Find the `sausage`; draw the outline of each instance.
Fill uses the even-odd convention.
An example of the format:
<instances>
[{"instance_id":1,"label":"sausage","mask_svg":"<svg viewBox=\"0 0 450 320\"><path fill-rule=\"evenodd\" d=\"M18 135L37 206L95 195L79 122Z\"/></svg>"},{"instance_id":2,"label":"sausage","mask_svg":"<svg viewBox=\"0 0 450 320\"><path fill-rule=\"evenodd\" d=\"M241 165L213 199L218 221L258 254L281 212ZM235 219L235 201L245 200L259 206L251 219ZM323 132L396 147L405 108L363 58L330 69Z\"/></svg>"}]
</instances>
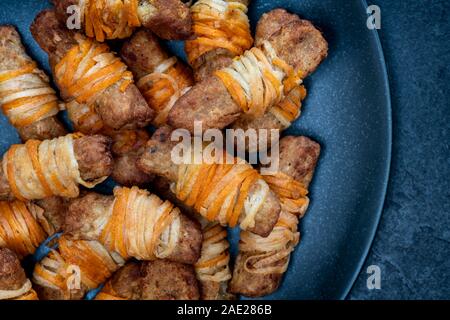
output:
<instances>
[{"instance_id":1,"label":"sausage","mask_svg":"<svg viewBox=\"0 0 450 320\"><path fill-rule=\"evenodd\" d=\"M233 59L238 53L231 50L222 44L212 44L208 46L200 43L198 39L205 35L204 31L202 32L197 31L196 24L200 24L203 28L206 21L202 21L202 17L198 17L194 11L200 10L204 15L208 13L208 1L199 1L190 8L193 17L194 31L194 39L185 41L185 49L189 61L193 69L196 82L198 82L213 74L213 72L228 66L232 63ZM226 33L236 27L238 16L241 25L245 25L244 33L248 40L239 44L234 42L228 38L215 37L215 41L220 40L238 47L241 53L250 48L253 41L248 18L246 12L250 0L240 0L236 1L226 1L218 3L225 5L225 12L223 21L217 15L212 23L215 24L215 28ZM237 8L231 9L228 8L230 2L236 3L240 3L245 6L243 11ZM240 35L238 39L243 40L243 35Z\"/></svg>"},{"instance_id":2,"label":"sausage","mask_svg":"<svg viewBox=\"0 0 450 320\"><path fill-rule=\"evenodd\" d=\"M36 293L31 286L31 282L27 278L18 258L14 253L14 252L6 248L0 248L0 300L38 300Z\"/></svg>"},{"instance_id":3,"label":"sausage","mask_svg":"<svg viewBox=\"0 0 450 320\"><path fill-rule=\"evenodd\" d=\"M286 136L280 140L280 154L279 171L302 183L307 189L311 181L320 152L320 145L306 137L302 137ZM236 260L232 279L230 283L230 291L234 293L252 297L258 297L266 295L276 291L281 282L283 274L278 272L260 273L249 272L245 267L246 261L251 257L264 252L240 252ZM281 266L289 261L289 255L274 264L274 266ZM307 207L306 204L299 213L300 218L304 214Z\"/></svg>"},{"instance_id":4,"label":"sausage","mask_svg":"<svg viewBox=\"0 0 450 320\"><path fill-rule=\"evenodd\" d=\"M270 109L262 116L258 118L242 117L231 125L231 129L255 129L257 133L261 129L272 130L270 129L285 130L294 120L300 116L302 101L305 97L306 91L300 87L296 87L290 91L282 101ZM277 34L283 27L287 27L293 23L306 23L297 16L289 13L283 9L277 9L263 15L257 24L255 40L255 45L262 45L263 41L269 40ZM288 118L276 116L276 108L283 110L283 106L289 103L292 107L297 108L297 112L293 114ZM307 58L321 57L318 55L313 54L314 49L320 48L314 45L315 38L309 40L305 40L306 43L313 43L313 45L305 45L303 56ZM319 63L305 59L303 68L310 74L317 67ZM257 146L250 143L245 147L251 152L256 150ZM274 137L270 136L268 147L270 147L270 144L275 142ZM324 55L326 55L326 50L327 44L325 43Z\"/></svg>"},{"instance_id":5,"label":"sausage","mask_svg":"<svg viewBox=\"0 0 450 320\"><path fill-rule=\"evenodd\" d=\"M19 70L34 62L27 54L21 40L20 36L15 27L5 25L0 27L0 72L3 72ZM61 122L57 119L56 115L51 114L58 112L58 101L54 93L55 99L54 106L51 112L39 116L29 124L25 125L19 125L17 121L12 121L17 129L22 140L36 139L41 140L49 139L63 135L67 132ZM34 79L42 81L43 88L50 88L49 79L42 70L36 68L33 73Z\"/></svg>"},{"instance_id":6,"label":"sausage","mask_svg":"<svg viewBox=\"0 0 450 320\"><path fill-rule=\"evenodd\" d=\"M15 290L20 289L27 280L27 278L23 269L17 256L14 252L7 248L0 248L0 290Z\"/></svg>"},{"instance_id":7,"label":"sausage","mask_svg":"<svg viewBox=\"0 0 450 320\"><path fill-rule=\"evenodd\" d=\"M96 300L124 299L131 300L199 300L199 290L194 271L192 266L176 262L172 262L167 260L154 260L156 261L136 262L129 262L122 268L116 272L97 296Z\"/></svg>"},{"instance_id":8,"label":"sausage","mask_svg":"<svg viewBox=\"0 0 450 320\"><path fill-rule=\"evenodd\" d=\"M143 153L146 143L150 137L148 133L145 129L139 129L137 130L120 130L122 131L104 130L103 132L112 138L113 142L111 149L114 159L114 165L111 176L116 182L124 186L144 186L151 182L154 177L141 171L137 166L136 163L142 153Z\"/></svg>"},{"instance_id":9,"label":"sausage","mask_svg":"<svg viewBox=\"0 0 450 320\"><path fill-rule=\"evenodd\" d=\"M100 135L94 135L92 136L85 136L75 139L73 146L74 152L81 178L86 181L94 181L102 177L110 176L113 164L110 148L111 141L110 138ZM11 200L15 198L2 166L0 167L0 200Z\"/></svg>"},{"instance_id":10,"label":"sausage","mask_svg":"<svg viewBox=\"0 0 450 320\"><path fill-rule=\"evenodd\" d=\"M181 40L190 37L191 33L191 19L188 7L179 0L144 0L138 2L137 13L139 24L151 30L161 38L173 40ZM67 8L72 5L79 5L80 0L53 0L58 19L62 24L66 24L70 15L67 12ZM118 19L113 11L109 22L117 28L117 23L114 18ZM130 28L128 31L116 37L119 38L129 37L134 28ZM108 11L107 1L106 6L103 10ZM115 37L109 37L110 40Z\"/></svg>"},{"instance_id":11,"label":"sausage","mask_svg":"<svg viewBox=\"0 0 450 320\"><path fill-rule=\"evenodd\" d=\"M229 268L229 253L228 249L229 245L227 238L227 229L214 222L209 222L205 219L193 208L188 206L177 198L170 188L170 182L166 179L162 177L156 177L152 185L152 189L165 199L175 203L185 213L199 221L202 227L203 239L201 256L194 266L196 270L196 276L199 283L201 300L233 300L235 296L227 292L229 279L231 278L231 272ZM207 263L207 267L202 267L202 262L214 262L213 264ZM224 254L228 256L222 260L220 258Z\"/></svg>"},{"instance_id":12,"label":"sausage","mask_svg":"<svg viewBox=\"0 0 450 320\"><path fill-rule=\"evenodd\" d=\"M51 197L34 202L22 202L17 200L9 202L5 201L0 201L0 233L2 236L0 240L0 246L9 248L15 252L18 256L21 259L29 255L33 254L40 244L49 236L60 230L66 211L66 201L58 197Z\"/></svg>"},{"instance_id":13,"label":"sausage","mask_svg":"<svg viewBox=\"0 0 450 320\"><path fill-rule=\"evenodd\" d=\"M211 128L218 128L222 129L238 119L243 113L239 105L235 102L224 84L216 75L207 78L197 84L176 102L169 115L169 125L178 128L185 128L193 132L194 121L202 121L203 126L203 130ZM312 72L326 56L327 52L327 43L318 29L316 29L308 20L295 19L295 20L283 26L267 39L278 57L283 60L297 72L301 71L303 77ZM272 16L268 12L268 20Z\"/></svg>"},{"instance_id":14,"label":"sausage","mask_svg":"<svg viewBox=\"0 0 450 320\"><path fill-rule=\"evenodd\" d=\"M177 182L178 178L178 165L171 160L171 150L178 143L170 141L171 131L170 127L160 127L154 134L147 144L147 147L144 153L138 161L139 168L145 172L151 173L162 176L172 182ZM247 229L262 236L267 236L272 229L278 218L280 208L277 197L269 190L265 200L260 207L255 216L254 225ZM247 199L248 199L260 193L263 187L257 183L253 183L250 188ZM243 209L240 215L240 219L243 219L245 210Z\"/></svg>"},{"instance_id":15,"label":"sausage","mask_svg":"<svg viewBox=\"0 0 450 320\"><path fill-rule=\"evenodd\" d=\"M135 85L131 83L123 87L125 77L101 90L92 98L95 109L105 124L109 127L115 129L132 129L146 126L153 118L154 114L153 110L149 107ZM35 39L44 51L49 55L49 59L53 74L55 74L58 64L68 53L72 48L78 45L77 38L84 42L86 38L77 33L69 30L60 25L53 10L44 10L37 15L30 28ZM56 79L63 98L68 102L75 98L67 91L66 86ZM99 45L94 41L94 45ZM85 101L79 101L81 104Z\"/></svg>"},{"instance_id":16,"label":"sausage","mask_svg":"<svg viewBox=\"0 0 450 320\"><path fill-rule=\"evenodd\" d=\"M121 50L121 57L128 66L137 80L137 84L148 104L157 114L153 122L154 126L160 126L166 124L167 120L167 114L177 99L187 90L193 85L192 71L181 60L169 56L167 52L163 49L155 35L147 30L140 30L124 43Z\"/></svg>"},{"instance_id":17,"label":"sausage","mask_svg":"<svg viewBox=\"0 0 450 320\"><path fill-rule=\"evenodd\" d=\"M108 196L97 194L92 192L83 197L73 200L70 205L63 229L66 232L74 239L95 240L99 240L106 223L111 217L115 199L113 196ZM190 219L182 214L179 214L179 228L177 241L174 248L166 258L172 261L187 263L195 263L199 257L200 253L202 238L200 227L197 222ZM139 231L131 230L127 228L123 233L135 233ZM169 224L162 232L166 231Z\"/></svg>"}]
</instances>

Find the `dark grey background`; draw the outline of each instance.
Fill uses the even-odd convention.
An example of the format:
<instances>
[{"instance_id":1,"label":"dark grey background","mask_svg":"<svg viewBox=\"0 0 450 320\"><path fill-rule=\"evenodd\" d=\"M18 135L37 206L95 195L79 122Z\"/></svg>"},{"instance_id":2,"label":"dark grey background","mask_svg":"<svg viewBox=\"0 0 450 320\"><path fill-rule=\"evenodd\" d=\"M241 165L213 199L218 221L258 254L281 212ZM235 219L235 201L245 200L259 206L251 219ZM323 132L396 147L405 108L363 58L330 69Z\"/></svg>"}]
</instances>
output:
<instances>
[{"instance_id":1,"label":"dark grey background","mask_svg":"<svg viewBox=\"0 0 450 320\"><path fill-rule=\"evenodd\" d=\"M450 293L450 101L449 97L450 29L450 0L378 0L370 2L381 7L381 28L379 32L388 69L392 100L393 122L393 141L391 171L385 205L377 234L366 262L348 298L353 299L450 299ZM381 269L381 290L368 290L366 286L368 265L379 265Z\"/></svg>"}]
</instances>

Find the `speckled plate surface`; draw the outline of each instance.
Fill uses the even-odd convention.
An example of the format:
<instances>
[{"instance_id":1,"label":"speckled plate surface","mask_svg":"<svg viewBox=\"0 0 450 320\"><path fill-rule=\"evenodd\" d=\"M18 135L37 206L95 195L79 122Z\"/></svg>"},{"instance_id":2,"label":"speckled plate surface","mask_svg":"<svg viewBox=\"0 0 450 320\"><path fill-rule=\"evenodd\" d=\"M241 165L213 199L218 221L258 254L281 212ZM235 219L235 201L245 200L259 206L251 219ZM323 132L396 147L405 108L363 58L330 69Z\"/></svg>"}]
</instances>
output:
<instances>
[{"instance_id":1,"label":"speckled plate surface","mask_svg":"<svg viewBox=\"0 0 450 320\"><path fill-rule=\"evenodd\" d=\"M305 81L309 93L300 119L288 130L289 134L310 136L322 145L322 153L310 191L311 205L300 226L302 240L292 257L289 269L280 289L267 298L280 299L340 299L346 296L362 266L376 230L384 200L389 171L391 142L391 117L389 89L383 55L376 32L366 29L366 4L360 0L277 0L273 1L253 0L249 12L253 28L263 13L278 7L282 7L314 22L323 32L329 43L329 56L316 72ZM2 0L0 15L0 24L13 24L19 29L29 53L48 72L47 57L32 38L28 28L35 15L50 4L44 0ZM0 115L0 153L4 153L11 144L19 141L17 134L4 117ZM183 56L182 42L168 44L173 53ZM235 229L231 234L234 252L237 244L237 233ZM100 188L104 191L111 189L112 181Z\"/></svg>"}]
</instances>

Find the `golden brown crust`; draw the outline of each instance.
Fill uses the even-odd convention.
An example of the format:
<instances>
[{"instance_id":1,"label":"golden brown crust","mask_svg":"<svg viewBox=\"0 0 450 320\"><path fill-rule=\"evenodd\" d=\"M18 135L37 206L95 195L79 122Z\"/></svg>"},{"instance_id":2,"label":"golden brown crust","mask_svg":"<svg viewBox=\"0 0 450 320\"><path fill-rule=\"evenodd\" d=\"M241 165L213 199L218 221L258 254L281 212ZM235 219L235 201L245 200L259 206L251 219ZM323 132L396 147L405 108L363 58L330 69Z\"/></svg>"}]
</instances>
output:
<instances>
[{"instance_id":1,"label":"golden brown crust","mask_svg":"<svg viewBox=\"0 0 450 320\"><path fill-rule=\"evenodd\" d=\"M194 121L200 121L202 125L202 130L213 128L223 128L235 121L241 116L241 108L236 104L226 88L219 78L211 76L193 86L191 90L179 98L169 113L168 124L176 128L184 128L194 133Z\"/></svg>"},{"instance_id":2,"label":"golden brown crust","mask_svg":"<svg viewBox=\"0 0 450 320\"><path fill-rule=\"evenodd\" d=\"M198 300L200 297L198 286L193 266L179 263L162 260L156 260L154 261L144 262L141 267L142 281L142 294L141 298L144 300Z\"/></svg>"},{"instance_id":3,"label":"golden brown crust","mask_svg":"<svg viewBox=\"0 0 450 320\"><path fill-rule=\"evenodd\" d=\"M231 293L240 294L249 297L260 297L271 293L277 290L281 282L283 275L278 273L262 274L249 273L244 268L244 263L248 257L252 256L254 254L249 252L250 253L239 253L235 262L235 267L229 289ZM279 264L281 265L285 260L280 260Z\"/></svg>"},{"instance_id":4,"label":"golden brown crust","mask_svg":"<svg viewBox=\"0 0 450 320\"><path fill-rule=\"evenodd\" d=\"M192 22L189 9L184 3L179 0L150 0L151 3L156 9L154 13L141 20L143 26L151 30L159 37L163 39L178 40L188 39L191 35L191 30Z\"/></svg>"},{"instance_id":5,"label":"golden brown crust","mask_svg":"<svg viewBox=\"0 0 450 320\"><path fill-rule=\"evenodd\" d=\"M308 187L313 175L320 153L321 148L319 144L308 137L302 136L286 136L281 139L279 147L280 157L279 170L284 173L303 183L307 187Z\"/></svg>"},{"instance_id":6,"label":"golden brown crust","mask_svg":"<svg viewBox=\"0 0 450 320\"><path fill-rule=\"evenodd\" d=\"M19 34L15 27L7 25L0 26L0 55L3 59L0 59L0 71L12 70L20 68L26 64L32 62L32 60L27 54L22 42ZM19 135L23 141L31 139L36 139L40 140L51 139L66 134L66 130L60 121L54 116L53 116L33 123L27 126L18 128Z\"/></svg>"},{"instance_id":7,"label":"golden brown crust","mask_svg":"<svg viewBox=\"0 0 450 320\"><path fill-rule=\"evenodd\" d=\"M328 44L321 33L310 21L304 20L300 20L296 21L293 21L283 26L268 39L280 58L284 60L296 70L301 70L303 73L303 77L305 77L314 71L326 57L328 53Z\"/></svg>"},{"instance_id":8,"label":"golden brown crust","mask_svg":"<svg viewBox=\"0 0 450 320\"><path fill-rule=\"evenodd\" d=\"M64 221L63 230L74 239L93 240L97 240L101 232L99 229L100 221L108 218L109 209L112 205L114 201L114 197L99 194L94 192L87 192L84 196L71 200L69 206L67 214Z\"/></svg>"},{"instance_id":9,"label":"golden brown crust","mask_svg":"<svg viewBox=\"0 0 450 320\"><path fill-rule=\"evenodd\" d=\"M24 285L27 280L25 273L16 254L8 248L0 248L0 290L18 290Z\"/></svg>"}]
</instances>

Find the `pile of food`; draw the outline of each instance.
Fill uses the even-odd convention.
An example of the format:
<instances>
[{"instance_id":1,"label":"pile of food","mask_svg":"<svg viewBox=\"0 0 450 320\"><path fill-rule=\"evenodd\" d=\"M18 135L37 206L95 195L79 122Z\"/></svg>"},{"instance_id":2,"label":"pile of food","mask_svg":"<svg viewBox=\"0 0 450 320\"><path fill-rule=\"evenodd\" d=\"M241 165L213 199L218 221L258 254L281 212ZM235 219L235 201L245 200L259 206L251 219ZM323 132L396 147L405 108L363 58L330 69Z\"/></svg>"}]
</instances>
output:
<instances>
[{"instance_id":1,"label":"pile of food","mask_svg":"<svg viewBox=\"0 0 450 320\"><path fill-rule=\"evenodd\" d=\"M320 145L305 136L270 137L267 148L278 146L279 160L276 172L264 173L265 165L252 165L242 160L229 163L177 163L170 157L177 144L171 137L175 129L195 134L195 123L201 122L202 129L285 130L299 117L306 92L302 80L314 71L327 55L328 45L322 34L312 23L282 9L266 12L257 23L254 38L247 15L249 0L198 0L189 6L178 0L53 0L55 7L40 12L31 24L31 34L47 55L58 92L51 87L49 78L26 53L18 32L13 26L0 26L0 104L4 114L18 131L23 143L12 145L2 157L0 169L0 299L83 299L95 292L97 300L132 299L234 299L239 295L257 297L276 292L289 265L290 255L301 240L297 225L309 207L308 189L320 154ZM51 249L37 262L28 276L20 263L54 234ZM166 52L159 39L184 40L188 64ZM230 258L226 227L241 227L239 252L235 259ZM68 6L79 5L81 29L68 29ZM110 177L117 183L112 194L104 195L90 190ZM65 111L75 132L68 132L58 114ZM117 54L110 49L108 41L121 42L121 49ZM254 152L259 146L248 144L245 151ZM157 128L152 135L148 130L149 125Z\"/></svg>"}]
</instances>

